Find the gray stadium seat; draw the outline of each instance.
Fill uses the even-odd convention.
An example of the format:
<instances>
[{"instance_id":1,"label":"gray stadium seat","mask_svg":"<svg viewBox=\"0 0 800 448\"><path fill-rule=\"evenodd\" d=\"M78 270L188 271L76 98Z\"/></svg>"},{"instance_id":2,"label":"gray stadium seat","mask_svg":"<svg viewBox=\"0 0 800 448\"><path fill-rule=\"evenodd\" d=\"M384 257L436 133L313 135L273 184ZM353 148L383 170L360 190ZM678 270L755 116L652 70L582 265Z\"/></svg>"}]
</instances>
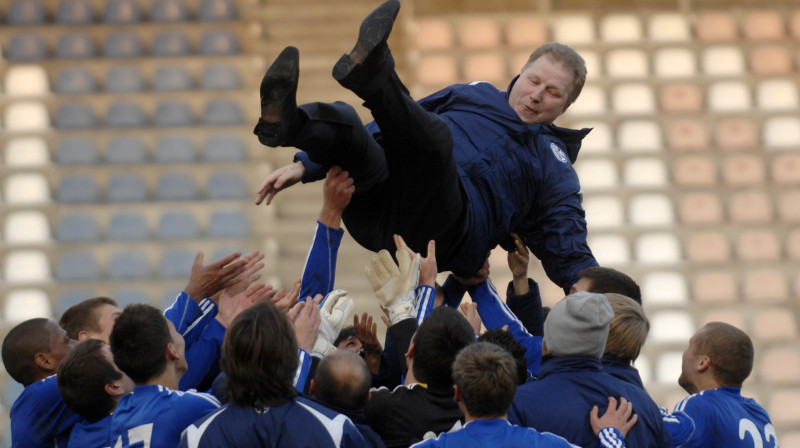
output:
<instances>
[{"instance_id":1,"label":"gray stadium seat","mask_svg":"<svg viewBox=\"0 0 800 448\"><path fill-rule=\"evenodd\" d=\"M112 175L109 181L107 193L107 199L111 202L137 202L146 201L148 196L146 183L144 178L139 173L131 172L126 172L122 173L116 173Z\"/></svg>"},{"instance_id":2,"label":"gray stadium seat","mask_svg":"<svg viewBox=\"0 0 800 448\"><path fill-rule=\"evenodd\" d=\"M91 281L100 278L100 268L94 254L90 251L75 250L61 253L57 260L56 271L56 278L61 281Z\"/></svg>"},{"instance_id":3,"label":"gray stadium seat","mask_svg":"<svg viewBox=\"0 0 800 448\"><path fill-rule=\"evenodd\" d=\"M103 20L107 23L124 24L136 23L141 20L141 14L137 2L130 0L109 0L106 4Z\"/></svg>"},{"instance_id":4,"label":"gray stadium seat","mask_svg":"<svg viewBox=\"0 0 800 448\"><path fill-rule=\"evenodd\" d=\"M206 187L206 197L213 200L236 199L245 199L249 197L246 184L241 174L237 172L230 172L218 171L210 174Z\"/></svg>"},{"instance_id":5,"label":"gray stadium seat","mask_svg":"<svg viewBox=\"0 0 800 448\"><path fill-rule=\"evenodd\" d=\"M111 92L123 93L132 92L138 92L143 90L144 84L142 77L139 71L135 66L123 65L118 65L110 68L106 74L104 85L106 91Z\"/></svg>"},{"instance_id":6,"label":"gray stadium seat","mask_svg":"<svg viewBox=\"0 0 800 448\"><path fill-rule=\"evenodd\" d=\"M44 5L38 0L17 0L10 3L7 13L7 20L9 25L36 25L44 23L46 19L46 11Z\"/></svg>"},{"instance_id":7,"label":"gray stadium seat","mask_svg":"<svg viewBox=\"0 0 800 448\"><path fill-rule=\"evenodd\" d=\"M122 136L112 138L109 142L106 149L106 162L113 164L137 164L144 163L147 158L147 150L144 144L138 137L132 136Z\"/></svg>"},{"instance_id":8,"label":"gray stadium seat","mask_svg":"<svg viewBox=\"0 0 800 448\"><path fill-rule=\"evenodd\" d=\"M112 33L106 36L103 48L103 52L106 57L113 58L130 58L142 56L142 43L137 33L126 31Z\"/></svg>"},{"instance_id":9,"label":"gray stadium seat","mask_svg":"<svg viewBox=\"0 0 800 448\"><path fill-rule=\"evenodd\" d=\"M121 288L116 288L111 292L111 296L118 304L121 309L124 309L127 305L144 303L149 305L150 299L146 291L136 287L119 287Z\"/></svg>"},{"instance_id":10,"label":"gray stadium seat","mask_svg":"<svg viewBox=\"0 0 800 448\"><path fill-rule=\"evenodd\" d=\"M91 23L94 19L94 12L91 3L87 0L60 0L56 13L56 23L74 25Z\"/></svg>"},{"instance_id":11,"label":"gray stadium seat","mask_svg":"<svg viewBox=\"0 0 800 448\"><path fill-rule=\"evenodd\" d=\"M154 22L177 22L186 21L188 18L188 12L185 3L181 0L156 0L152 5L150 12L150 20Z\"/></svg>"},{"instance_id":12,"label":"gray stadium seat","mask_svg":"<svg viewBox=\"0 0 800 448\"><path fill-rule=\"evenodd\" d=\"M188 90L192 88L192 79L186 68L176 65L167 65L161 66L156 70L153 80L153 90L160 91L175 91Z\"/></svg>"},{"instance_id":13,"label":"gray stadium seat","mask_svg":"<svg viewBox=\"0 0 800 448\"><path fill-rule=\"evenodd\" d=\"M159 238L164 240L183 239L193 239L199 236L198 224L194 215L191 211L167 211L161 215L158 227L158 234Z\"/></svg>"},{"instance_id":14,"label":"gray stadium seat","mask_svg":"<svg viewBox=\"0 0 800 448\"><path fill-rule=\"evenodd\" d=\"M157 34L153 41L152 50L152 54L156 56L167 57L183 56L187 55L191 52L191 48L189 38L184 32L176 30L164 31Z\"/></svg>"},{"instance_id":15,"label":"gray stadium seat","mask_svg":"<svg viewBox=\"0 0 800 448\"><path fill-rule=\"evenodd\" d=\"M148 259L144 252L137 250L125 249L112 254L108 267L108 276L112 279L148 279L151 275L151 271Z\"/></svg>"},{"instance_id":16,"label":"gray stadium seat","mask_svg":"<svg viewBox=\"0 0 800 448\"><path fill-rule=\"evenodd\" d=\"M107 236L109 240L132 241L146 240L149 236L149 229L144 215L137 211L122 211L114 214L110 217L107 232Z\"/></svg>"},{"instance_id":17,"label":"gray stadium seat","mask_svg":"<svg viewBox=\"0 0 800 448\"><path fill-rule=\"evenodd\" d=\"M160 138L156 143L154 151L154 157L156 162L161 163L191 163L195 161L196 157L196 152L193 141L188 136L182 135L167 135Z\"/></svg>"},{"instance_id":18,"label":"gray stadium seat","mask_svg":"<svg viewBox=\"0 0 800 448\"><path fill-rule=\"evenodd\" d=\"M154 125L160 127L185 126L191 126L194 121L192 111L190 105L185 102L177 100L166 100L158 103L155 113L154 120Z\"/></svg>"},{"instance_id":19,"label":"gray stadium seat","mask_svg":"<svg viewBox=\"0 0 800 448\"><path fill-rule=\"evenodd\" d=\"M184 248L168 248L163 251L159 262L158 275L163 278L188 278L197 252Z\"/></svg>"},{"instance_id":20,"label":"gray stadium seat","mask_svg":"<svg viewBox=\"0 0 800 448\"><path fill-rule=\"evenodd\" d=\"M60 105L56 111L55 120L55 127L59 129L87 129L96 127L96 118L94 112L89 105L82 103L66 103Z\"/></svg>"},{"instance_id":21,"label":"gray stadium seat","mask_svg":"<svg viewBox=\"0 0 800 448\"><path fill-rule=\"evenodd\" d=\"M89 70L83 67L66 67L59 71L57 75L54 88L56 94L78 94L91 93L96 90L96 83L92 74Z\"/></svg>"},{"instance_id":22,"label":"gray stadium seat","mask_svg":"<svg viewBox=\"0 0 800 448\"><path fill-rule=\"evenodd\" d=\"M92 215L88 213L78 212L71 212L59 216L56 226L56 237L59 242L85 242L96 241L100 239L100 232L98 224Z\"/></svg>"},{"instance_id":23,"label":"gray stadium seat","mask_svg":"<svg viewBox=\"0 0 800 448\"><path fill-rule=\"evenodd\" d=\"M212 126L236 126L244 124L244 119L242 111L238 103L232 100L220 99L208 101L205 107L204 114L204 124Z\"/></svg>"},{"instance_id":24,"label":"gray stadium seat","mask_svg":"<svg viewBox=\"0 0 800 448\"><path fill-rule=\"evenodd\" d=\"M201 78L201 87L205 89L214 90L219 90L236 89L241 87L241 80L239 74L234 66L223 64L213 64L204 68Z\"/></svg>"},{"instance_id":25,"label":"gray stadium seat","mask_svg":"<svg viewBox=\"0 0 800 448\"><path fill-rule=\"evenodd\" d=\"M163 293L161 299L161 305L160 309L164 309L165 310L169 307L174 303L176 298L183 290L182 286L177 285L166 288Z\"/></svg>"},{"instance_id":26,"label":"gray stadium seat","mask_svg":"<svg viewBox=\"0 0 800 448\"><path fill-rule=\"evenodd\" d=\"M197 186L194 177L189 172L165 172L159 177L157 189L157 196L160 201L174 201L193 200L197 198Z\"/></svg>"},{"instance_id":27,"label":"gray stadium seat","mask_svg":"<svg viewBox=\"0 0 800 448\"><path fill-rule=\"evenodd\" d=\"M99 198L98 188L93 177L85 174L67 174L61 177L56 195L58 202L67 203L88 203L97 202Z\"/></svg>"},{"instance_id":28,"label":"gray stadium seat","mask_svg":"<svg viewBox=\"0 0 800 448\"><path fill-rule=\"evenodd\" d=\"M200 53L204 55L230 55L239 53L239 46L237 38L234 33L228 30L210 30L203 33L200 45Z\"/></svg>"},{"instance_id":29,"label":"gray stadium seat","mask_svg":"<svg viewBox=\"0 0 800 448\"><path fill-rule=\"evenodd\" d=\"M79 137L68 137L59 141L56 150L56 162L60 164L67 165L95 164L98 160L97 150L93 141L87 138Z\"/></svg>"},{"instance_id":30,"label":"gray stadium seat","mask_svg":"<svg viewBox=\"0 0 800 448\"><path fill-rule=\"evenodd\" d=\"M233 2L228 0L203 0L198 11L198 19L202 21L224 21L236 19L236 12Z\"/></svg>"},{"instance_id":31,"label":"gray stadium seat","mask_svg":"<svg viewBox=\"0 0 800 448\"><path fill-rule=\"evenodd\" d=\"M209 162L244 162L247 157L246 149L243 141L238 137L234 135L213 135L206 139L203 150L205 159Z\"/></svg>"},{"instance_id":32,"label":"gray stadium seat","mask_svg":"<svg viewBox=\"0 0 800 448\"><path fill-rule=\"evenodd\" d=\"M48 57L48 50L47 45L43 37L37 34L15 34L10 39L6 56L9 60L16 61L26 61L43 59Z\"/></svg>"},{"instance_id":33,"label":"gray stadium seat","mask_svg":"<svg viewBox=\"0 0 800 448\"><path fill-rule=\"evenodd\" d=\"M68 289L70 290L62 291L58 296L58 308L57 306L58 316L60 316L69 308L89 298L96 297L98 296L95 291L88 289Z\"/></svg>"},{"instance_id":34,"label":"gray stadium seat","mask_svg":"<svg viewBox=\"0 0 800 448\"><path fill-rule=\"evenodd\" d=\"M56 57L64 59L81 59L92 58L96 56L96 49L94 41L89 34L81 32L74 32L72 33L64 34L59 37L56 48Z\"/></svg>"},{"instance_id":35,"label":"gray stadium seat","mask_svg":"<svg viewBox=\"0 0 800 448\"><path fill-rule=\"evenodd\" d=\"M115 102L110 105L106 115L105 126L109 128L134 128L147 126L145 114L140 105L134 102Z\"/></svg>"},{"instance_id":36,"label":"gray stadium seat","mask_svg":"<svg viewBox=\"0 0 800 448\"><path fill-rule=\"evenodd\" d=\"M251 229L249 221L245 213L239 210L218 210L213 212L210 218L207 232L208 238L249 238L251 235Z\"/></svg>"}]
</instances>

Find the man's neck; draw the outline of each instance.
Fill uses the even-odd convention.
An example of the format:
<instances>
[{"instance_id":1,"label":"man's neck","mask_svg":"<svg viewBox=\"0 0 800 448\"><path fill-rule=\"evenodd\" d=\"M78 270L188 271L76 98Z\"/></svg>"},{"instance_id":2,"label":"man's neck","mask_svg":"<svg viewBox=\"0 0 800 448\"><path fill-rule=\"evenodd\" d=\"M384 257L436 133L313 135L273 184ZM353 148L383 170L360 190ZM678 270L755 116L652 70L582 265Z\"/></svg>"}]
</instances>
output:
<instances>
[{"instance_id":1,"label":"man's neck","mask_svg":"<svg viewBox=\"0 0 800 448\"><path fill-rule=\"evenodd\" d=\"M165 371L143 383L136 385L158 385L166 387L175 390L179 389L179 385L180 377L172 370L168 368Z\"/></svg>"}]
</instances>

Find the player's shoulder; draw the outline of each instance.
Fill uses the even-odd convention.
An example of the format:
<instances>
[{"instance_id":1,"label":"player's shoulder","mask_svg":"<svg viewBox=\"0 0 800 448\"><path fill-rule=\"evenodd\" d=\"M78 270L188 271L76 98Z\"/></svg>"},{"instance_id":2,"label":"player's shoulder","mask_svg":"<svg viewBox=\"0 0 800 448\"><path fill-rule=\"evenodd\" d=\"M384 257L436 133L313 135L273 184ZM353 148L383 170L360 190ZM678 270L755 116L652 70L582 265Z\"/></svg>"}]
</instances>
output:
<instances>
[{"instance_id":1,"label":"player's shoulder","mask_svg":"<svg viewBox=\"0 0 800 448\"><path fill-rule=\"evenodd\" d=\"M193 389L185 391L175 390L161 386L158 387L161 387L160 392L176 402L185 403L193 403L204 404L218 408L222 405L217 398L210 394L202 392L199 392Z\"/></svg>"}]
</instances>

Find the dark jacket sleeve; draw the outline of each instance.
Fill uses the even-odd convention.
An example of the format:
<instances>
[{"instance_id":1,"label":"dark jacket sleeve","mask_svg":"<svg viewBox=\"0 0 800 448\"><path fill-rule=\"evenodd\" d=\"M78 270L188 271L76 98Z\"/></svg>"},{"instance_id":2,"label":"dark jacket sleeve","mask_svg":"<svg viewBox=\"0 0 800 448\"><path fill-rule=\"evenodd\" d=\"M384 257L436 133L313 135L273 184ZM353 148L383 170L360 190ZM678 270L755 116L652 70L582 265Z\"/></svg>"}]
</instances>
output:
<instances>
[{"instance_id":1,"label":"dark jacket sleeve","mask_svg":"<svg viewBox=\"0 0 800 448\"><path fill-rule=\"evenodd\" d=\"M528 280L529 290L527 294L517 295L514 293L513 282L509 282L506 297L506 302L508 306L530 333L535 336L543 336L543 317L542 302L538 285L534 280L529 278Z\"/></svg>"}]
</instances>

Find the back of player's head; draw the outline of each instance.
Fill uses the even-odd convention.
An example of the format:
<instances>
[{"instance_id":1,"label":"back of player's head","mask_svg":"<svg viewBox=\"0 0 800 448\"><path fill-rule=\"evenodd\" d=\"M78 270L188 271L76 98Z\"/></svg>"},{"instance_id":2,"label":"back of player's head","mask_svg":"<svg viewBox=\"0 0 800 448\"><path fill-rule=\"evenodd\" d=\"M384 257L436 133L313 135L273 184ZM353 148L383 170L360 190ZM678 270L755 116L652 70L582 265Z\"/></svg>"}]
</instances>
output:
<instances>
[{"instance_id":1,"label":"back of player's head","mask_svg":"<svg viewBox=\"0 0 800 448\"><path fill-rule=\"evenodd\" d=\"M102 351L105 343L99 340L88 339L77 344L64 358L59 366L57 380L60 393L66 404L82 417L91 422L97 421L108 415L115 409L116 399L106 392L105 386L124 377L106 357Z\"/></svg>"},{"instance_id":2,"label":"back of player's head","mask_svg":"<svg viewBox=\"0 0 800 448\"><path fill-rule=\"evenodd\" d=\"M38 379L38 369L34 359L36 353L48 353L50 349L50 335L46 328L50 320L45 318L35 318L23 322L11 329L5 338L2 345L2 357L6 370L14 380L26 386L32 383Z\"/></svg>"},{"instance_id":3,"label":"back of player's head","mask_svg":"<svg viewBox=\"0 0 800 448\"><path fill-rule=\"evenodd\" d=\"M111 305L117 307L118 305L116 301L108 297L94 297L82 301L68 308L62 315L59 321L59 325L66 331L68 336L72 339L78 340L78 335L80 331L90 331L98 333L102 330L99 325L99 316L98 309L103 305Z\"/></svg>"},{"instance_id":4,"label":"back of player's head","mask_svg":"<svg viewBox=\"0 0 800 448\"><path fill-rule=\"evenodd\" d=\"M573 85L568 100L568 104L573 103L578 97L585 83L587 72L585 61L575 50L568 46L560 43L551 42L538 47L530 56L522 70L523 71L531 64L543 56L549 56L553 60L564 65L564 67L571 71L574 77Z\"/></svg>"},{"instance_id":5,"label":"back of player's head","mask_svg":"<svg viewBox=\"0 0 800 448\"><path fill-rule=\"evenodd\" d=\"M173 342L169 327L166 319L160 310L147 304L133 304L127 306L120 315L110 335L110 343L114 361L120 370L124 371L136 384L141 384L160 374L165 370L167 361L165 354L166 346Z\"/></svg>"},{"instance_id":6,"label":"back of player's head","mask_svg":"<svg viewBox=\"0 0 800 448\"><path fill-rule=\"evenodd\" d=\"M462 349L455 358L452 375L455 383L458 387L460 395L468 411L473 417L494 418L505 416L513 400L516 391L517 381L517 369L516 364L509 353L497 345L486 342L477 342Z\"/></svg>"},{"instance_id":7,"label":"back of player's head","mask_svg":"<svg viewBox=\"0 0 800 448\"><path fill-rule=\"evenodd\" d=\"M339 345L351 338L357 338L356 334L355 327L351 325L352 326L347 326L342 328L333 343L334 346L338 348L346 348L344 347Z\"/></svg>"},{"instance_id":8,"label":"back of player's head","mask_svg":"<svg viewBox=\"0 0 800 448\"><path fill-rule=\"evenodd\" d=\"M494 344L506 350L512 357L515 361L517 372L517 385L525 384L528 378L527 361L525 357L527 349L520 344L509 331L498 329L489 329L476 340L479 342L486 342Z\"/></svg>"},{"instance_id":9,"label":"back of player's head","mask_svg":"<svg viewBox=\"0 0 800 448\"><path fill-rule=\"evenodd\" d=\"M440 307L429 314L419 327L414 336L413 341L415 348L413 358L413 373L417 380L430 386L446 387L453 384L451 374L453 361L457 352L475 340L472 328L464 316L453 307Z\"/></svg>"},{"instance_id":10,"label":"back of player's head","mask_svg":"<svg viewBox=\"0 0 800 448\"><path fill-rule=\"evenodd\" d=\"M604 354L611 354L625 361L631 362L637 359L648 335L650 324L641 305L624 295L612 293L606 293L605 295L614 312L614 317L611 322L608 337Z\"/></svg>"},{"instance_id":11,"label":"back of player's head","mask_svg":"<svg viewBox=\"0 0 800 448\"><path fill-rule=\"evenodd\" d=\"M745 332L729 324L721 322L709 322L695 335L698 337L696 354L710 357L712 373L719 384L730 387L740 387L744 381L751 373L754 360L754 348L751 340Z\"/></svg>"},{"instance_id":12,"label":"back of player's head","mask_svg":"<svg viewBox=\"0 0 800 448\"><path fill-rule=\"evenodd\" d=\"M259 407L280 404L287 398L296 395L293 381L298 365L298 347L293 326L285 314L271 303L267 302L257 304L239 314L228 329L223 342L221 360L222 368L228 377L226 386L230 402L239 406Z\"/></svg>"},{"instance_id":13,"label":"back of player's head","mask_svg":"<svg viewBox=\"0 0 800 448\"><path fill-rule=\"evenodd\" d=\"M371 384L372 376L361 356L350 350L338 349L325 356L318 365L314 378L316 386L314 394L317 399L325 404L345 410L361 410L366 403Z\"/></svg>"},{"instance_id":14,"label":"back of player's head","mask_svg":"<svg viewBox=\"0 0 800 448\"><path fill-rule=\"evenodd\" d=\"M640 304L642 303L641 292L639 285L629 276L617 270L611 268L599 266L586 267L577 273L580 278L586 278L591 280L591 286L588 291L602 294L609 293L616 293L630 298Z\"/></svg>"}]
</instances>

